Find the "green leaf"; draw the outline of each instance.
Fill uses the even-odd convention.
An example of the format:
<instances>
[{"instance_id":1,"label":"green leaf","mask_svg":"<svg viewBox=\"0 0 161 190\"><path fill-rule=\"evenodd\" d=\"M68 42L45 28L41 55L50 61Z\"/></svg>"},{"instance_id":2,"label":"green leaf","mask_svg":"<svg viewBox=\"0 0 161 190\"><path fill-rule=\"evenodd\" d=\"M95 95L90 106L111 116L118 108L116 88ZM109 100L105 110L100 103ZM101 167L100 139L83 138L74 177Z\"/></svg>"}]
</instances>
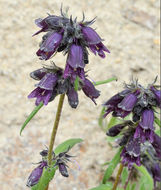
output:
<instances>
[{"instance_id":1,"label":"green leaf","mask_svg":"<svg viewBox=\"0 0 161 190\"><path fill-rule=\"evenodd\" d=\"M66 141L59 145L58 145L54 151L55 155L58 155L59 153L67 151L69 149L70 150L74 145L83 141L82 139L78 138L75 138L67 140Z\"/></svg>"},{"instance_id":2,"label":"green leaf","mask_svg":"<svg viewBox=\"0 0 161 190\"><path fill-rule=\"evenodd\" d=\"M131 186L131 190L135 190L136 184L137 183L133 183Z\"/></svg>"},{"instance_id":3,"label":"green leaf","mask_svg":"<svg viewBox=\"0 0 161 190\"><path fill-rule=\"evenodd\" d=\"M122 172L121 179L123 185L124 185L128 177L128 169L125 167L124 167Z\"/></svg>"},{"instance_id":4,"label":"green leaf","mask_svg":"<svg viewBox=\"0 0 161 190\"><path fill-rule=\"evenodd\" d=\"M48 167L49 168L44 168L43 171L42 175L38 183L39 184L37 184L30 189L34 190L44 190L47 186L48 184L53 178L57 169L59 168L57 167L53 167L55 163L55 161L50 168Z\"/></svg>"},{"instance_id":5,"label":"green leaf","mask_svg":"<svg viewBox=\"0 0 161 190\"><path fill-rule=\"evenodd\" d=\"M74 87L75 91L78 91L79 87L79 77L77 76L74 82Z\"/></svg>"},{"instance_id":6,"label":"green leaf","mask_svg":"<svg viewBox=\"0 0 161 190\"><path fill-rule=\"evenodd\" d=\"M141 172L143 176L142 177L141 182L148 185L147 189L148 187L148 190L152 190L153 188L153 180L149 173L148 172L145 167L141 166L139 167L135 165L134 165L136 169L140 171ZM141 184L142 189L143 187L142 186L144 185Z\"/></svg>"},{"instance_id":7,"label":"green leaf","mask_svg":"<svg viewBox=\"0 0 161 190\"><path fill-rule=\"evenodd\" d=\"M121 120L116 117L114 117L112 116L107 126L107 129L109 129L115 125L120 124L118 123L122 123L122 120Z\"/></svg>"},{"instance_id":8,"label":"green leaf","mask_svg":"<svg viewBox=\"0 0 161 190\"><path fill-rule=\"evenodd\" d=\"M94 83L93 82L94 86L105 84L106 84L113 81L117 81L117 78L115 77L111 77L113 78L110 78L106 80L100 81L98 81Z\"/></svg>"},{"instance_id":9,"label":"green leaf","mask_svg":"<svg viewBox=\"0 0 161 190\"><path fill-rule=\"evenodd\" d=\"M103 118L103 117L105 113L105 109L107 108L103 107L100 114L98 121L98 125L102 128L101 129L105 131L105 128L107 124L106 119Z\"/></svg>"},{"instance_id":10,"label":"green leaf","mask_svg":"<svg viewBox=\"0 0 161 190\"><path fill-rule=\"evenodd\" d=\"M111 190L112 186L108 184L101 184L100 186L90 189L91 190Z\"/></svg>"},{"instance_id":11,"label":"green leaf","mask_svg":"<svg viewBox=\"0 0 161 190\"><path fill-rule=\"evenodd\" d=\"M161 123L160 118L159 120L156 116L155 119L156 120L154 120L156 124L160 127L161 127Z\"/></svg>"},{"instance_id":12,"label":"green leaf","mask_svg":"<svg viewBox=\"0 0 161 190\"><path fill-rule=\"evenodd\" d=\"M20 133L21 136L22 132L26 126L30 121L36 114L41 108L43 106L43 102L42 101L39 105L34 108L34 110L33 110L25 121L21 128Z\"/></svg>"},{"instance_id":13,"label":"green leaf","mask_svg":"<svg viewBox=\"0 0 161 190\"><path fill-rule=\"evenodd\" d=\"M118 152L117 152L112 160L109 165L105 172L102 182L104 185L106 182L111 176L118 163L120 162L120 156L122 149L121 147Z\"/></svg>"}]
</instances>

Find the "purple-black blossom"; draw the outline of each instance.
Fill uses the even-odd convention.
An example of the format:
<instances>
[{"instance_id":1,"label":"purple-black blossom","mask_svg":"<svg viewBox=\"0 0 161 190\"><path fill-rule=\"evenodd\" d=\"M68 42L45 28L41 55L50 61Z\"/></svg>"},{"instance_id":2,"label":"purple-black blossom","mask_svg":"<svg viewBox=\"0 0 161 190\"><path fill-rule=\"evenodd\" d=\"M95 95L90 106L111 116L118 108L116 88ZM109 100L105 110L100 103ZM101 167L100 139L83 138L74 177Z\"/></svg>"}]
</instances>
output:
<instances>
[{"instance_id":1,"label":"purple-black blossom","mask_svg":"<svg viewBox=\"0 0 161 190\"><path fill-rule=\"evenodd\" d=\"M48 33L47 36L44 36L44 40L42 42L40 46L40 48L37 52L36 54L41 57L39 58L41 59L48 60L56 51L58 48L61 42L62 38L63 38L61 33L53 32L52 33Z\"/></svg>"},{"instance_id":2,"label":"purple-black blossom","mask_svg":"<svg viewBox=\"0 0 161 190\"><path fill-rule=\"evenodd\" d=\"M27 184L25 184L29 187L31 187L37 184L42 174L44 166L45 167L47 167L47 161L42 161L38 164L41 164L33 170L29 177L27 181Z\"/></svg>"},{"instance_id":3,"label":"purple-black blossom","mask_svg":"<svg viewBox=\"0 0 161 190\"><path fill-rule=\"evenodd\" d=\"M147 140L149 140L152 144L154 137L154 114L153 110L149 110L148 109L144 110L141 116L141 120L136 128L135 135L134 133L134 138L140 138L142 143L143 143Z\"/></svg>"},{"instance_id":4,"label":"purple-black blossom","mask_svg":"<svg viewBox=\"0 0 161 190\"><path fill-rule=\"evenodd\" d=\"M87 79L86 78L83 82L83 84L82 89L86 96L89 97L96 105L95 99L99 97L100 96L100 92L96 89L92 83L93 82L91 82Z\"/></svg>"},{"instance_id":5,"label":"purple-black blossom","mask_svg":"<svg viewBox=\"0 0 161 190\"><path fill-rule=\"evenodd\" d=\"M83 51L82 47L77 45L73 44L70 48L67 60L67 64L71 66L73 68L84 68L85 66L83 58Z\"/></svg>"},{"instance_id":6,"label":"purple-black blossom","mask_svg":"<svg viewBox=\"0 0 161 190\"><path fill-rule=\"evenodd\" d=\"M122 163L125 165L127 165L129 169L133 166L134 163L139 166L141 165L140 158L140 153L141 155L140 149L141 145L140 147L140 141L139 139L135 139L132 137L131 137L126 145L123 150L121 154L122 159Z\"/></svg>"},{"instance_id":7,"label":"purple-black blossom","mask_svg":"<svg viewBox=\"0 0 161 190\"><path fill-rule=\"evenodd\" d=\"M82 26L82 31L84 38L87 42L88 46L92 52L96 55L97 52L99 56L103 58L105 58L105 54L104 52L110 53L110 51L106 48L102 42L103 41L100 36L99 36L95 30L90 27L84 26Z\"/></svg>"}]
</instances>

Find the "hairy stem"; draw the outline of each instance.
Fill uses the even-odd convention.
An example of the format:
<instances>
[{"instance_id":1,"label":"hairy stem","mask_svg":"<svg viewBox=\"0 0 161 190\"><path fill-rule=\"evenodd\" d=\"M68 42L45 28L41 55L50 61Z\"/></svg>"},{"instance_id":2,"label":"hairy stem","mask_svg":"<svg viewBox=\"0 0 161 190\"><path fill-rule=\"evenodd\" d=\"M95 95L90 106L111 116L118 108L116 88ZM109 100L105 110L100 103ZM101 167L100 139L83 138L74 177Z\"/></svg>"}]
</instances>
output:
<instances>
[{"instance_id":1,"label":"hairy stem","mask_svg":"<svg viewBox=\"0 0 161 190\"><path fill-rule=\"evenodd\" d=\"M61 113L63 105L65 94L61 94L63 95L60 95L59 103L58 104L57 111L54 124L53 129L51 135L49 147L48 154L48 165L50 166L52 162L52 156L53 148L56 136L57 131L59 124ZM48 185L45 190L48 190L49 185Z\"/></svg>"},{"instance_id":2,"label":"hairy stem","mask_svg":"<svg viewBox=\"0 0 161 190\"><path fill-rule=\"evenodd\" d=\"M124 167L122 163L120 163L120 166L116 177L115 182L113 186L112 190L116 190L117 186L119 182L120 177L123 170L123 166Z\"/></svg>"}]
</instances>

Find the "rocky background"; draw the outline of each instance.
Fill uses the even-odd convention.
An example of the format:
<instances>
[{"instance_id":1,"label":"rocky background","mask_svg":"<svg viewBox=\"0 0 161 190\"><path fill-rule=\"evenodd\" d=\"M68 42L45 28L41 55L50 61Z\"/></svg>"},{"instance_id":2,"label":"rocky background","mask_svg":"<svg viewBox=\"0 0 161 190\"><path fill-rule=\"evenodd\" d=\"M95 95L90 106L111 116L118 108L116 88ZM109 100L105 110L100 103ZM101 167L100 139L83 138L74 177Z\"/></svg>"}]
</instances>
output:
<instances>
[{"instance_id":1,"label":"rocky background","mask_svg":"<svg viewBox=\"0 0 161 190\"><path fill-rule=\"evenodd\" d=\"M46 13L55 14L60 14L59 10L62 2L64 7L70 7L69 13L75 17L82 18L82 13L84 10L87 20L91 20L97 15L97 19L94 25L101 37L105 38L105 43L111 52L104 60L91 54L90 57L90 63L87 67L88 73L91 79L95 81L103 80L117 75L119 81L97 87L102 91L100 98L97 101L97 106L80 91L80 102L77 110L70 109L66 99L64 104L62 116L56 140L56 145L69 138L78 137L83 138L84 142L72 149L71 154L77 156L76 159L82 169L79 170L76 164L71 163L69 171L70 177L65 179L57 172L55 179L50 185L50 189L59 190L85 190L98 185L103 173L104 168L100 165L107 161L109 161L115 153L107 144L105 133L98 127L98 118L102 103L115 93L121 89L124 81L128 82L133 77L139 79L140 83L144 84L151 83L157 74L159 77L159 55L160 49L159 20L160 22L159 13L160 7L159 0L118 0L83 0L79 1L73 0L5 0L0 0L0 104L0 152L1 156L0 161L0 186L1 190L25 190L29 189L25 185L29 174L35 166L31 163L36 163L40 161L40 157L39 152L48 145L58 102L58 98L47 106L42 108L40 111L28 125L24 131L22 136L19 135L20 127L34 107L34 100L28 100L27 96L34 87L35 81L28 76L30 72L41 67L44 62L39 60L35 53L38 49L38 45L41 39L41 35L33 37L32 36L38 29L34 23L35 18L46 17ZM60 54L52 59L57 65L62 66L65 64L65 58ZM50 60L46 63L50 64Z\"/></svg>"}]
</instances>

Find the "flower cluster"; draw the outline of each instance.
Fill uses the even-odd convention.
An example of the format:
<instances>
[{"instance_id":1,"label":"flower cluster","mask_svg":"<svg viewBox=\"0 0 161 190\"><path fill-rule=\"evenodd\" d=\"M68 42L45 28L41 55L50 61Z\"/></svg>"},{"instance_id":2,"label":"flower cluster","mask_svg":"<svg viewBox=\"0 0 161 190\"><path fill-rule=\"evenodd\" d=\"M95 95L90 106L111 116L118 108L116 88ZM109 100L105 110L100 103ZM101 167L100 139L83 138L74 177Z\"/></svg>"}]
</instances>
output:
<instances>
[{"instance_id":1,"label":"flower cluster","mask_svg":"<svg viewBox=\"0 0 161 190\"><path fill-rule=\"evenodd\" d=\"M95 98L99 97L100 94L98 90L96 90L94 86L87 78L84 71L82 69L74 70L70 67L65 69L64 74L62 69L53 65L50 69L45 67L32 72L30 75L33 79L38 80L40 81L37 85L36 83L36 88L29 94L28 98L36 98L35 105L39 105L41 101L45 105L46 105L55 98L58 94L62 94L66 93L68 100L69 103L72 108L76 108L77 107L79 102L78 98L78 94L76 90L75 89L75 80L79 77L78 85L79 89L78 90L82 89L86 96L90 98L91 98L91 100L95 102Z\"/></svg>"},{"instance_id":2,"label":"flower cluster","mask_svg":"<svg viewBox=\"0 0 161 190\"><path fill-rule=\"evenodd\" d=\"M96 55L97 53L100 57L104 58L105 57L105 53L103 52L107 52L110 53L108 49L106 48L102 42L103 41L99 35L97 34L95 30L90 27L90 26L95 20L94 18L92 21L86 22L84 20L85 18L83 14L83 20L77 23L77 19L72 20L72 15L69 19L61 10L61 16L50 15L43 19L38 19L37 18L35 22L37 26L41 28L39 31L34 34L35 35L36 35L42 32L48 32L43 37L40 45L40 49L37 51L37 55L42 59L48 60L54 53L64 51L64 53L68 53L67 63L68 62L72 66L75 68L81 67L82 69L88 62L88 53L87 48L88 48ZM77 58L77 62L75 62L74 58Z\"/></svg>"},{"instance_id":3,"label":"flower cluster","mask_svg":"<svg viewBox=\"0 0 161 190\"><path fill-rule=\"evenodd\" d=\"M155 151L155 154L158 159L161 159L161 139L154 131L154 121L155 117L154 114L156 108L160 108L161 104L160 97L161 92L154 86L154 83L146 88L143 87L136 81L129 85L124 85L127 86L125 90L117 94L110 99L104 104L107 109L104 116L108 115L111 111L114 117L119 117L123 118L132 113L132 121L130 120L126 121L126 120L122 123L114 126L107 131L107 136L116 136L122 134L123 136L118 142L120 146L124 147L121 155L123 164L126 165L126 163L130 169L135 162L139 167L141 164L141 158L142 148L146 142L150 143Z\"/></svg>"},{"instance_id":4,"label":"flower cluster","mask_svg":"<svg viewBox=\"0 0 161 190\"><path fill-rule=\"evenodd\" d=\"M34 169L31 173L27 181L27 186L30 187L31 187L35 185L39 182L41 176L44 168L47 168L48 166L47 160L48 150L44 150L40 152L40 154L42 157L42 161L38 162L39 166ZM68 154L66 153L70 150L68 149L67 151L59 153L56 157L54 152L53 151L52 159L53 163L55 163L53 167L54 167L58 166L59 170L59 172L60 172L62 176L67 177L69 176L67 169L68 165L67 167L67 162L70 161L71 156Z\"/></svg>"},{"instance_id":5,"label":"flower cluster","mask_svg":"<svg viewBox=\"0 0 161 190\"><path fill-rule=\"evenodd\" d=\"M89 62L88 57L88 47L95 55L97 54L104 59L105 55L104 51L110 53L104 45L100 36L90 26L95 20L87 22L84 21L85 18L83 14L83 20L77 23L77 19L72 20L72 15L69 19L61 10L61 16L50 15L43 19L36 19L35 24L42 29L37 32L33 35L36 35L42 32L48 32L42 37L42 41L40 44L40 49L36 52L40 59L46 60L50 59L53 54L57 52L64 52L64 54L67 54L67 58L66 65L64 70L59 68L58 70L54 69L39 69L31 73L31 77L35 79L41 81L35 86L38 87L30 93L28 97L31 98L36 98L36 105L39 105L41 101L45 105L46 105L55 98L57 94L62 94L66 93L68 97L68 101L72 108L76 108L79 102L77 90L81 90L81 88L87 97L89 97L96 105L95 99L99 97L100 93L99 91L95 89L94 85L88 80L84 69L86 64ZM76 80L77 82L78 89L75 88L75 84Z\"/></svg>"}]
</instances>

